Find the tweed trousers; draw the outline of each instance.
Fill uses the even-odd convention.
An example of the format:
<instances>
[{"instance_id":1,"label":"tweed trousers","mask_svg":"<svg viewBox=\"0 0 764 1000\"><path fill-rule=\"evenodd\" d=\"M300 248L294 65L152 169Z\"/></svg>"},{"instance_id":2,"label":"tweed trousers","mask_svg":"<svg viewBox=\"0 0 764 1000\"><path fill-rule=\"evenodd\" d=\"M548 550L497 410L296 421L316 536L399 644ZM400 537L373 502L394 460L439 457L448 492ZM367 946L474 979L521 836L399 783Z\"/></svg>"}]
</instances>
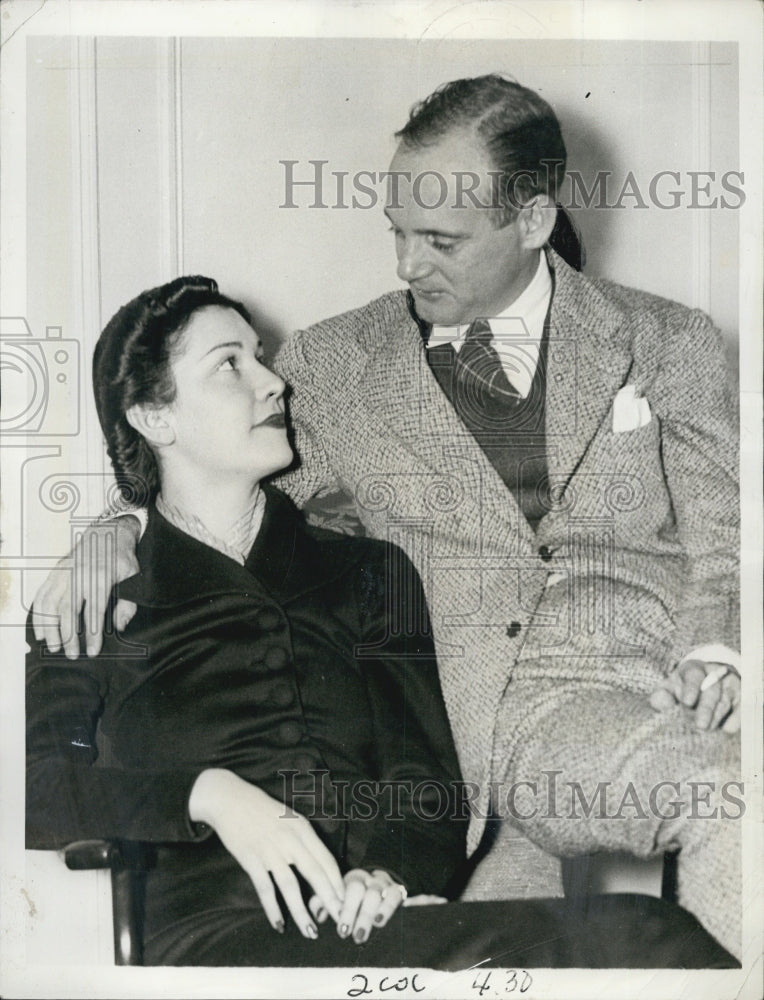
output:
<instances>
[{"instance_id":1,"label":"tweed trousers","mask_svg":"<svg viewBox=\"0 0 764 1000\"><path fill-rule=\"evenodd\" d=\"M678 900L735 956L741 955L741 818L740 747L738 735L696 729L692 712L680 705L664 713L654 711L643 694L602 685L562 684L557 680L523 679L521 674L508 688L500 706L493 760L493 803L496 812L541 847L562 857L597 851L627 851L643 859L678 849ZM517 725L517 703L523 704L522 723Z\"/></svg>"}]
</instances>

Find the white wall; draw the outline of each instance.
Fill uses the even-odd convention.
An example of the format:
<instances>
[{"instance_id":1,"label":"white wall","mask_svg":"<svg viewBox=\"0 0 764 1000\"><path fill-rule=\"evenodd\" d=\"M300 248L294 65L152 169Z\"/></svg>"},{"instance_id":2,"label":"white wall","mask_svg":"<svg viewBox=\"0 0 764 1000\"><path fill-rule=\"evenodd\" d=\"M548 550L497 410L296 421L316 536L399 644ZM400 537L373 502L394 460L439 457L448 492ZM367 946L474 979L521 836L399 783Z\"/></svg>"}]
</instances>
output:
<instances>
[{"instance_id":1,"label":"white wall","mask_svg":"<svg viewBox=\"0 0 764 1000\"><path fill-rule=\"evenodd\" d=\"M325 202L336 201L332 171L385 170L394 148L393 132L404 124L411 105L447 79L497 70L509 72L547 98L560 116L569 152L569 168L580 173L590 189L598 172L610 172L606 204L616 202L630 170L648 206L637 208L634 196L621 198L622 208L588 207L573 212L589 251L586 270L709 310L734 349L737 331L738 213L733 209L690 208L690 171L716 171L708 198L722 195L720 175L738 169L737 68L734 43L247 38L42 38L28 40L28 318L36 337L52 324L81 341L80 404L83 417L81 434L64 442L61 468L89 473L78 515L100 507L108 473L90 394L88 372L93 345L103 324L119 305L141 290L181 273L208 273L252 307L261 333L271 347L291 330L360 304L398 285L392 243L381 209L311 209L308 190L294 194L300 208L285 209L285 160L297 160L296 176L311 176L308 160L327 159ZM669 203L671 189L683 190L681 206L665 211L649 199L650 178L663 169L680 173L680 184L663 181L659 197ZM68 512L62 509L60 549L68 547ZM569 184L561 197L570 204Z\"/></svg>"},{"instance_id":2,"label":"white wall","mask_svg":"<svg viewBox=\"0 0 764 1000\"><path fill-rule=\"evenodd\" d=\"M404 124L410 105L447 79L495 70L508 71L550 100L562 121L571 167L591 184L597 171L612 171L608 202L614 202L630 169L646 198L651 176L664 169L681 173L680 188L689 189L688 170L727 172L738 168L738 117L736 45L708 43L403 40L71 38L29 38L27 68L27 317L36 338L52 325L80 343L77 393L55 402L62 427L70 416L63 408L79 408L79 433L49 439L62 454L26 462L21 485L30 499L55 472L81 490L80 502L24 506L36 528L25 536L24 557L50 563L51 554L69 549L73 519L99 511L110 478L89 389L90 356L100 329L117 307L141 290L184 272L216 276L225 291L248 302L272 346L288 331L357 305L397 285L392 242L380 209L285 209L282 160L328 159L327 171L384 170L394 149L393 132ZM687 197L679 209L637 208L632 197L619 209L584 208L574 213L588 248L588 271L708 309L734 349L737 335L738 234L735 210L687 208ZM36 575L25 573L26 604L34 591Z\"/></svg>"}]
</instances>

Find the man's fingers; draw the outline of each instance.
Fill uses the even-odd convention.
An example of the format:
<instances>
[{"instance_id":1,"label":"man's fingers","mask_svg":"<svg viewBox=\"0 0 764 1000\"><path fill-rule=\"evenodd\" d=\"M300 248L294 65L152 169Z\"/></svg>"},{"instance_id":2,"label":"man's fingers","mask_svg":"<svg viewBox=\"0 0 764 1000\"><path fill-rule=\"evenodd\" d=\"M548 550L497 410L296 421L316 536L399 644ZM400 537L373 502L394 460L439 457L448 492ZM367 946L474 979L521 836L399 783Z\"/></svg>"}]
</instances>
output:
<instances>
[{"instance_id":1,"label":"man's fingers","mask_svg":"<svg viewBox=\"0 0 764 1000\"><path fill-rule=\"evenodd\" d=\"M38 641L45 641L50 652L57 652L63 645L61 630L61 607L72 584L72 574L71 561L67 560L65 565L63 561L52 570L33 600L32 615L32 622L35 636Z\"/></svg>"},{"instance_id":2,"label":"man's fingers","mask_svg":"<svg viewBox=\"0 0 764 1000\"><path fill-rule=\"evenodd\" d=\"M706 675L705 665L697 661L691 660L683 664L679 669L682 681L681 702L688 707L694 707L698 700L701 685Z\"/></svg>"},{"instance_id":3,"label":"man's fingers","mask_svg":"<svg viewBox=\"0 0 764 1000\"><path fill-rule=\"evenodd\" d=\"M708 729L711 725L713 717L719 704L722 699L722 689L720 684L716 684L704 691L700 692L695 710L695 723L698 729Z\"/></svg>"},{"instance_id":4,"label":"man's fingers","mask_svg":"<svg viewBox=\"0 0 764 1000\"><path fill-rule=\"evenodd\" d=\"M58 615L52 616L44 615L36 609L33 605L32 621L35 638L39 641L44 641L50 652L55 653L61 649L62 641L60 632Z\"/></svg>"},{"instance_id":5,"label":"man's fingers","mask_svg":"<svg viewBox=\"0 0 764 1000\"><path fill-rule=\"evenodd\" d=\"M80 652L80 638L77 629L80 605L76 596L72 599L71 591L67 591L60 605L60 621L59 626L64 652L69 659L78 659Z\"/></svg>"},{"instance_id":6,"label":"man's fingers","mask_svg":"<svg viewBox=\"0 0 764 1000\"><path fill-rule=\"evenodd\" d=\"M734 672L727 675L718 686L721 692L720 696L713 713L710 724L711 728L721 728L726 732L734 732L739 729L740 721L740 677ZM727 721L734 715L730 729L727 725Z\"/></svg>"},{"instance_id":7,"label":"man's fingers","mask_svg":"<svg viewBox=\"0 0 764 1000\"><path fill-rule=\"evenodd\" d=\"M75 555L78 560L78 581L80 592L84 595L85 605L84 621L86 633L86 649L88 656L95 656L101 651L105 616L113 583L116 573L116 563L113 530L93 529L85 533L80 546Z\"/></svg>"},{"instance_id":8,"label":"man's fingers","mask_svg":"<svg viewBox=\"0 0 764 1000\"><path fill-rule=\"evenodd\" d=\"M738 703L724 722L721 727L722 731L733 734L740 731L741 723L741 715L740 706Z\"/></svg>"},{"instance_id":9,"label":"man's fingers","mask_svg":"<svg viewBox=\"0 0 764 1000\"><path fill-rule=\"evenodd\" d=\"M114 615L114 622L115 628L119 631L124 631L137 612L137 606L134 602L123 599L119 599L116 604Z\"/></svg>"},{"instance_id":10,"label":"man's fingers","mask_svg":"<svg viewBox=\"0 0 764 1000\"><path fill-rule=\"evenodd\" d=\"M668 711L677 704L677 698L665 687L661 686L654 689L650 695L650 703L653 708L658 711Z\"/></svg>"}]
</instances>

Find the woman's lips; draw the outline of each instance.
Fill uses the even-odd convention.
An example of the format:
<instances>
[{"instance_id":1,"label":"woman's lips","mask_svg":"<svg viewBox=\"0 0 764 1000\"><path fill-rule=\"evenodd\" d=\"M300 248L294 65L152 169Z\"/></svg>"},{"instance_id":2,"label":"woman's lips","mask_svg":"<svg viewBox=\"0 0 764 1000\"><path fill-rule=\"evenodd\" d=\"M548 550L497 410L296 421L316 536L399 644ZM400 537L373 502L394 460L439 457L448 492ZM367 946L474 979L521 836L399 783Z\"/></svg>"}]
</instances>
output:
<instances>
[{"instance_id":1,"label":"woman's lips","mask_svg":"<svg viewBox=\"0 0 764 1000\"><path fill-rule=\"evenodd\" d=\"M268 426L282 428L286 428L286 422L284 414L280 413L274 413L256 425L257 427Z\"/></svg>"}]
</instances>

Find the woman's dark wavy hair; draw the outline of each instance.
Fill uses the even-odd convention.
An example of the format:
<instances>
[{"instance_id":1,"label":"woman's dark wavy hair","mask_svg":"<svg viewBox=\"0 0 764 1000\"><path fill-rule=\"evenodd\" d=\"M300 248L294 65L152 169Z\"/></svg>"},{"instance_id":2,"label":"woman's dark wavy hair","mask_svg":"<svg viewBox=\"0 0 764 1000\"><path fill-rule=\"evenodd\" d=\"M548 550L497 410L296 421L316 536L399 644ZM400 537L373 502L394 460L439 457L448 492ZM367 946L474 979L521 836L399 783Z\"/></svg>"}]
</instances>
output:
<instances>
[{"instance_id":1,"label":"woman's dark wavy hair","mask_svg":"<svg viewBox=\"0 0 764 1000\"><path fill-rule=\"evenodd\" d=\"M159 491L159 467L152 449L142 435L129 424L125 414L135 404L165 404L174 401L176 390L170 366L173 351L190 318L197 311L210 305L234 309L247 323L251 323L250 315L242 304L220 293L215 280L202 276L185 276L144 292L120 308L104 329L98 340L93 357L93 380L96 408L117 482L124 499L130 503L144 504Z\"/></svg>"},{"instance_id":2,"label":"woman's dark wavy hair","mask_svg":"<svg viewBox=\"0 0 764 1000\"><path fill-rule=\"evenodd\" d=\"M432 145L454 130L471 128L483 142L496 171L500 172L496 219L499 227L512 222L521 206L538 194L548 194L554 201L565 177L566 149L557 118L550 105L535 92L500 74L495 73L447 82L412 108L407 124L396 133L396 138L411 148ZM557 221L549 243L572 266L580 270L585 260L579 234L568 214L558 205Z\"/></svg>"}]
</instances>

